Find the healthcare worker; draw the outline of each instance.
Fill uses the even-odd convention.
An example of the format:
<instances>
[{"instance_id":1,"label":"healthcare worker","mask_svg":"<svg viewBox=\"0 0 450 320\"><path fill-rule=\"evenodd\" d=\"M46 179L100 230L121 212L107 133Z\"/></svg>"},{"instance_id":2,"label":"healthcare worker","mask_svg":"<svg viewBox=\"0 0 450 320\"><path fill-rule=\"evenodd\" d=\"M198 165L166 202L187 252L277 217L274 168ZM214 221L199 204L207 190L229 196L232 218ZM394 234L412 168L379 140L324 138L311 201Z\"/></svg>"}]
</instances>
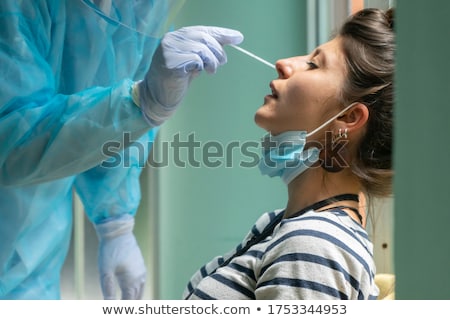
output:
<instances>
[{"instance_id":1,"label":"healthcare worker","mask_svg":"<svg viewBox=\"0 0 450 320\"><path fill-rule=\"evenodd\" d=\"M139 175L159 126L170 117L179 105L193 77L203 70L212 73L227 60L222 45L242 42L242 35L237 31L215 27L187 27L166 34L159 45L161 37L167 29L167 23L184 1L168 0L129 1L125 0L38 0L34 1L2 0L0 4L0 66L3 79L0 94L0 299L60 299L60 274L70 243L72 223L72 189L77 191L99 238L99 260L100 282L105 300L117 298L115 287L118 282L122 299L138 299L142 297L146 271L141 252L133 234L134 216L140 200ZM119 165L111 166L103 148L110 141L121 142L116 159L122 159ZM143 148L127 148L127 140L142 144ZM123 139L125 132L130 139Z\"/></svg>"}]
</instances>

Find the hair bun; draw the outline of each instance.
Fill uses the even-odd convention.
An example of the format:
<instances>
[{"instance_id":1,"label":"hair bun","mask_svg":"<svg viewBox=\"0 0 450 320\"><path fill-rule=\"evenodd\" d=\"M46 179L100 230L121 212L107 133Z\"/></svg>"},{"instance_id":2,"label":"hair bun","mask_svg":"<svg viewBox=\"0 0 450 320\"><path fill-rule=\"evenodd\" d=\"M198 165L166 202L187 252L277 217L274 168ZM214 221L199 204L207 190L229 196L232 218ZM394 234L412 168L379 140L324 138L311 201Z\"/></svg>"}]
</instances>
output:
<instances>
[{"instance_id":1,"label":"hair bun","mask_svg":"<svg viewBox=\"0 0 450 320\"><path fill-rule=\"evenodd\" d=\"M391 8L387 10L385 14L388 25L391 29L394 29L394 8Z\"/></svg>"}]
</instances>

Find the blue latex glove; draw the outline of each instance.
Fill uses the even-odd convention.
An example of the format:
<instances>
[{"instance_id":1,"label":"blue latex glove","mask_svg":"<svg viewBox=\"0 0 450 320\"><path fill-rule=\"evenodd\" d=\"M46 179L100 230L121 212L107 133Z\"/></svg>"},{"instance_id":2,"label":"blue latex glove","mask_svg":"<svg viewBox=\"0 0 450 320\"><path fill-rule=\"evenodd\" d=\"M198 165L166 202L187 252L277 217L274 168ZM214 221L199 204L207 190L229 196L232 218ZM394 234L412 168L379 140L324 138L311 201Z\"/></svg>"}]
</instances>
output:
<instances>
[{"instance_id":1,"label":"blue latex glove","mask_svg":"<svg viewBox=\"0 0 450 320\"><path fill-rule=\"evenodd\" d=\"M146 269L143 257L133 234L134 218L129 215L121 215L121 216L109 218L100 223L96 224L95 227L99 240L99 255L98 259L101 286L104 298L107 300L116 299L116 283L118 283L122 293L122 299L128 300L133 299L141 299L142 297L146 278Z\"/></svg>"},{"instance_id":2,"label":"blue latex glove","mask_svg":"<svg viewBox=\"0 0 450 320\"><path fill-rule=\"evenodd\" d=\"M216 27L196 26L182 28L166 34L154 54L150 68L144 80L136 84L133 89L133 99L142 109L145 117L152 126L158 126L173 114L185 95L191 80L203 70L209 73L215 73L217 68L227 62L227 56L222 46L229 44L238 44L242 42L244 36L239 32L231 29Z\"/></svg>"}]
</instances>

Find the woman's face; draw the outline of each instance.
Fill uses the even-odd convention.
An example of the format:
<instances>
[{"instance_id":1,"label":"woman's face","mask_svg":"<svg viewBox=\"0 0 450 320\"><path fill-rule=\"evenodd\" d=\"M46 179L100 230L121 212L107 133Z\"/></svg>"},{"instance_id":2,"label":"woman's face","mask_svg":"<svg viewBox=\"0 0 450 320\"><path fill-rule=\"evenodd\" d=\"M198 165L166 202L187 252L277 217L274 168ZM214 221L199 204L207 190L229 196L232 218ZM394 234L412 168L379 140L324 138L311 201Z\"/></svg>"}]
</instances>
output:
<instances>
[{"instance_id":1,"label":"woman's face","mask_svg":"<svg viewBox=\"0 0 450 320\"><path fill-rule=\"evenodd\" d=\"M339 112L342 108L339 97L346 75L345 62L341 46L341 38L336 38L318 47L310 55L294 57L277 61L276 65L279 77L270 83L272 94L265 96L264 103L257 111L255 115L255 121L257 125L274 135L287 131L305 130L310 132Z\"/></svg>"}]
</instances>

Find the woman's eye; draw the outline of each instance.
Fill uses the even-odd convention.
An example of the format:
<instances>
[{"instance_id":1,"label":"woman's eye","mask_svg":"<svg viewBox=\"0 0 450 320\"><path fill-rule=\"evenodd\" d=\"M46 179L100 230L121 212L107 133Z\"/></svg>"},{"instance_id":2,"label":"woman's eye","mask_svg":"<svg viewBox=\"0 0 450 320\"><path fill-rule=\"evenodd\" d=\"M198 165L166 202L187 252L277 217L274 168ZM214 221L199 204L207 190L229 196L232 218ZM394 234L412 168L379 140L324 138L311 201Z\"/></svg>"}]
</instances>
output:
<instances>
[{"instance_id":1,"label":"woman's eye","mask_svg":"<svg viewBox=\"0 0 450 320\"><path fill-rule=\"evenodd\" d=\"M309 69L317 69L318 67L315 63L311 61L308 61L306 62L309 67Z\"/></svg>"}]
</instances>

